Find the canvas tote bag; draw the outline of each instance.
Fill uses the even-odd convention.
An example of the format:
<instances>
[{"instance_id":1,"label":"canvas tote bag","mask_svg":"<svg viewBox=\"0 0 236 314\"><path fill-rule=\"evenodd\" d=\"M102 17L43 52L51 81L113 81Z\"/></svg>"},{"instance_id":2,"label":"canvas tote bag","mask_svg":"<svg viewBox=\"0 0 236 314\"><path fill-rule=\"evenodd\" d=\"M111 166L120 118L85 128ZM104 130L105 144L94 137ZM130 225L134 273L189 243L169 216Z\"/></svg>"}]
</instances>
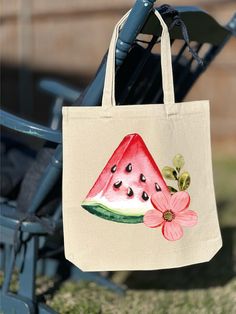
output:
<instances>
[{"instance_id":1,"label":"canvas tote bag","mask_svg":"<svg viewBox=\"0 0 236 314\"><path fill-rule=\"evenodd\" d=\"M199 101L180 103L175 103L172 72L170 40L167 26L157 11L155 13L162 27L161 44L161 63L164 99L164 104L154 105L132 105L116 106L114 94L115 78L115 48L119 30L129 14L123 17L115 27L109 48L103 97L101 107L63 107L63 211L65 254L67 259L84 271L125 270L147 270L171 268L208 261L215 255L222 245L215 200L212 170L210 138L209 101Z\"/></svg>"}]
</instances>

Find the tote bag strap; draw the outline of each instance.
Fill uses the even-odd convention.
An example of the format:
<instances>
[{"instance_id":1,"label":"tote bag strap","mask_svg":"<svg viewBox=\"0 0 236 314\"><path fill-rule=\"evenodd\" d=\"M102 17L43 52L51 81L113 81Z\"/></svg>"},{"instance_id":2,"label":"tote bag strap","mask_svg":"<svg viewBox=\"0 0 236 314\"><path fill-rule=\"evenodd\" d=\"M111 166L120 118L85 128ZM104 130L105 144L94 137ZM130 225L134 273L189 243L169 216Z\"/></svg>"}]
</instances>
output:
<instances>
[{"instance_id":1,"label":"tote bag strap","mask_svg":"<svg viewBox=\"0 0 236 314\"><path fill-rule=\"evenodd\" d=\"M161 42L161 61L162 81L162 85L164 97L164 103L166 106L167 114L170 108L175 102L174 92L173 75L171 55L171 51L170 38L168 28L160 14L156 9L154 12L160 23L162 27ZM116 44L120 28L121 28L124 23L127 19L130 12L129 10L115 26L113 34L111 40L108 53L105 78L103 94L102 101L102 106L104 109L108 109L116 105L115 100L115 54Z\"/></svg>"}]
</instances>

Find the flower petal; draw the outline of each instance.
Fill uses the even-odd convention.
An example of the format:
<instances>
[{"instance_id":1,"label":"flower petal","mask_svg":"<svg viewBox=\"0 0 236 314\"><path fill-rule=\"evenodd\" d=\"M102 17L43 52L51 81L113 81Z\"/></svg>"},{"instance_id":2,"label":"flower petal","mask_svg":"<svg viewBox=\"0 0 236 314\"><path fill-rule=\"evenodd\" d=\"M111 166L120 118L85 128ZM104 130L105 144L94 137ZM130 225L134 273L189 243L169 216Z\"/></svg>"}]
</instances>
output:
<instances>
[{"instance_id":1,"label":"flower petal","mask_svg":"<svg viewBox=\"0 0 236 314\"><path fill-rule=\"evenodd\" d=\"M191 210L184 210L186 211L182 211L176 214L175 219L175 221L181 225L182 226L190 227L196 225L198 220L198 216L196 212Z\"/></svg>"},{"instance_id":2,"label":"flower petal","mask_svg":"<svg viewBox=\"0 0 236 314\"><path fill-rule=\"evenodd\" d=\"M175 241L180 239L183 235L183 230L181 226L174 220L170 222L166 222L163 224L162 231L163 235L167 240L171 241Z\"/></svg>"},{"instance_id":3,"label":"flower petal","mask_svg":"<svg viewBox=\"0 0 236 314\"><path fill-rule=\"evenodd\" d=\"M150 210L146 212L144 216L143 221L146 226L151 228L155 228L159 226L163 223L164 220L162 216L162 213L157 210Z\"/></svg>"},{"instance_id":4,"label":"flower petal","mask_svg":"<svg viewBox=\"0 0 236 314\"><path fill-rule=\"evenodd\" d=\"M188 193L183 191L179 192L178 192L172 195L170 202L170 209L174 212L178 212L186 209L189 205L190 201L190 197Z\"/></svg>"},{"instance_id":5,"label":"flower petal","mask_svg":"<svg viewBox=\"0 0 236 314\"><path fill-rule=\"evenodd\" d=\"M171 194L168 198L168 195L167 195L162 192L157 192L153 194L151 198L151 201L154 207L162 212L163 212L169 209L169 202L171 198Z\"/></svg>"}]
</instances>

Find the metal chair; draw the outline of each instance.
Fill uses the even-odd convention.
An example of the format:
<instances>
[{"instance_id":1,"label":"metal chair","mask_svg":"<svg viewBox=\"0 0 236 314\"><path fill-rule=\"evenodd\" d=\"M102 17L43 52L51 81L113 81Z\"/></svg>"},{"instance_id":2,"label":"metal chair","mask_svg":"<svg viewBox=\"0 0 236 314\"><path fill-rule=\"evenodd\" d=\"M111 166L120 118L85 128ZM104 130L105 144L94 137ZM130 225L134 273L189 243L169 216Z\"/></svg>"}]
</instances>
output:
<instances>
[{"instance_id":1,"label":"metal chair","mask_svg":"<svg viewBox=\"0 0 236 314\"><path fill-rule=\"evenodd\" d=\"M60 254L63 247L59 236L62 230L60 188L62 161L62 138L60 128L60 117L57 116L56 122L49 128L20 118L1 110L1 125L26 134L44 139L46 144L36 159L34 165L37 175L32 175L32 171L26 174L16 208L12 207L7 204L1 205L0 222L1 241L4 245L5 255L5 276L3 285L1 289L1 310L5 313L15 312L20 314L29 313L54 313L44 303L40 303L35 294L35 278L39 258L55 254ZM119 35L116 54L117 72L116 78L119 86L116 91L117 104L147 103L158 102L162 95L160 89L161 83L159 77L159 56L151 53L152 49L157 42L160 32L160 28L152 14L153 5L156 0L137 0L131 12L129 17ZM210 41L212 46L204 58L205 68L196 67L192 70L193 59L187 61L183 54L187 47L185 43L173 60L177 95L177 100L181 100L199 76L220 50L235 30L235 19L225 28L216 23L211 17L201 10L194 8L179 8L180 15L188 28L190 39L198 42L200 46ZM78 97L75 105L100 105L101 99L105 69L105 57L94 79L85 91L79 95L77 91L65 89L61 86L45 82L40 84L50 92L55 94L60 101L58 107L62 105L65 99L73 102ZM212 27L217 34L214 40L206 37L202 38L203 34L194 26L202 24L203 19L208 27ZM16 294L8 291L12 275L15 268L19 270L19 288ZM167 9L162 7L160 10L169 25L175 21L177 13L168 14ZM139 32L151 34L151 40L145 43L136 38ZM172 41L183 38L176 25L172 30L171 35ZM35 182L29 196L24 193L30 180ZM148 85L145 93L141 93L143 84ZM47 245L51 238L53 246ZM55 235L60 240L55 242ZM121 82L128 77L124 84Z\"/></svg>"}]
</instances>

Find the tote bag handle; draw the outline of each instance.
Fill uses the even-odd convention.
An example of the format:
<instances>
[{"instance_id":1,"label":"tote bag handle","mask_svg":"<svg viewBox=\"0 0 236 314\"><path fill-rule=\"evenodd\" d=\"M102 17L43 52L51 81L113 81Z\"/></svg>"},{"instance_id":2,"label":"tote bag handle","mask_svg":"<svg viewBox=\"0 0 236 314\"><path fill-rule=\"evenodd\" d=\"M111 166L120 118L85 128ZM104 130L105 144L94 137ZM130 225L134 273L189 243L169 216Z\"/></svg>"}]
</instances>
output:
<instances>
[{"instance_id":1,"label":"tote bag handle","mask_svg":"<svg viewBox=\"0 0 236 314\"><path fill-rule=\"evenodd\" d=\"M155 9L154 12L160 23L162 27L161 42L161 61L162 81L162 85L164 97L164 104L166 105L167 113L169 112L168 108L175 103L174 91L173 76L170 39L168 28L159 12ZM115 100L115 54L116 44L118 37L119 31L123 24L127 19L129 15L130 11L128 11L120 20L116 25L112 36L108 52L106 69L104 87L102 101L102 106L104 109L108 109L116 105Z\"/></svg>"}]
</instances>

